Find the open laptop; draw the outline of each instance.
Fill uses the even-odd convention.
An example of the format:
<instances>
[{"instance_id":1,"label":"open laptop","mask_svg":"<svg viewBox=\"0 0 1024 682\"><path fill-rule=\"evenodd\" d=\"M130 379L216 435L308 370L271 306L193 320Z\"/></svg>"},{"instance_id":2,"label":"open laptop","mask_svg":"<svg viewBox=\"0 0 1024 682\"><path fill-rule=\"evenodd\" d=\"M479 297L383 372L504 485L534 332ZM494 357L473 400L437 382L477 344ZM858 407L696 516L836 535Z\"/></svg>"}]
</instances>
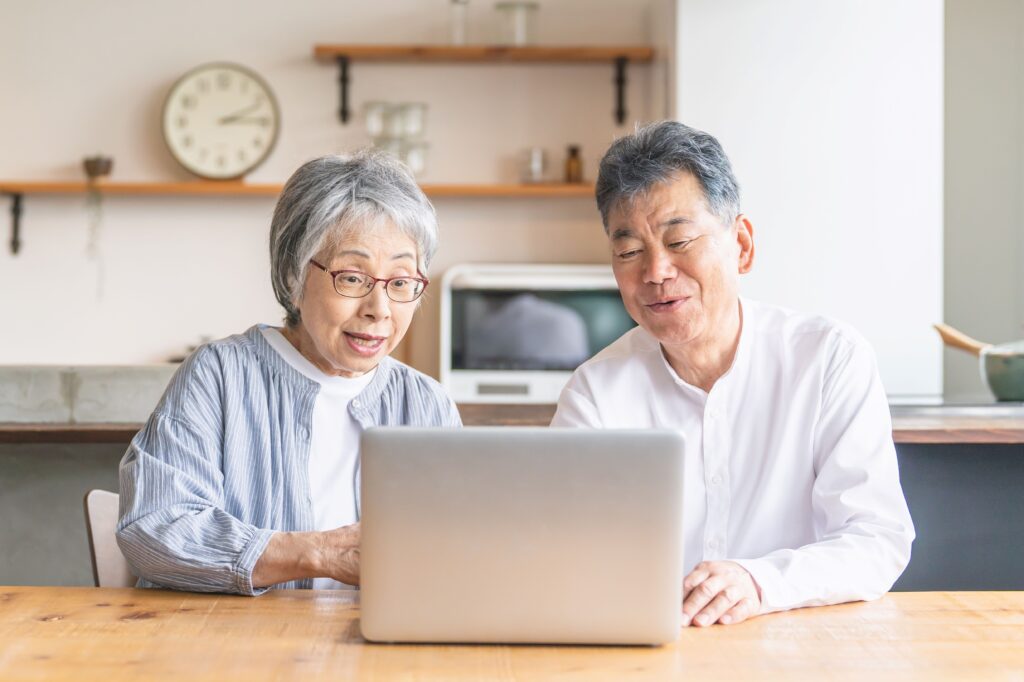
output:
<instances>
[{"instance_id":1,"label":"open laptop","mask_svg":"<svg viewBox=\"0 0 1024 682\"><path fill-rule=\"evenodd\" d=\"M676 641L681 629L682 565L683 434L673 431L480 427L457 429L373 428L362 435L361 624L363 636L370 641L511 643L654 644Z\"/></svg>"}]
</instances>

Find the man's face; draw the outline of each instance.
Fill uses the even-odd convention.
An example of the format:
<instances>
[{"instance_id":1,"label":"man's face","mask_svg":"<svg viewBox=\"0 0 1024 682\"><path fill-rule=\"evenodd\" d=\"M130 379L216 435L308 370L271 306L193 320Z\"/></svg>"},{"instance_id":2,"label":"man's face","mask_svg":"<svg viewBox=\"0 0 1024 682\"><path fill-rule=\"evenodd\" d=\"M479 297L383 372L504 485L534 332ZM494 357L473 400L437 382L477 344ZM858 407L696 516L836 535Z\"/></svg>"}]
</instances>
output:
<instances>
[{"instance_id":1,"label":"man's face","mask_svg":"<svg viewBox=\"0 0 1024 682\"><path fill-rule=\"evenodd\" d=\"M749 271L753 261L752 227L745 217L739 216L732 224L725 224L709 210L699 181L690 173L682 173L674 179L658 185L631 203L618 205L608 215L608 227L613 269L626 309L635 321L665 346L682 350L694 342L698 345L720 341L718 335L737 304L739 275Z\"/></svg>"}]
</instances>

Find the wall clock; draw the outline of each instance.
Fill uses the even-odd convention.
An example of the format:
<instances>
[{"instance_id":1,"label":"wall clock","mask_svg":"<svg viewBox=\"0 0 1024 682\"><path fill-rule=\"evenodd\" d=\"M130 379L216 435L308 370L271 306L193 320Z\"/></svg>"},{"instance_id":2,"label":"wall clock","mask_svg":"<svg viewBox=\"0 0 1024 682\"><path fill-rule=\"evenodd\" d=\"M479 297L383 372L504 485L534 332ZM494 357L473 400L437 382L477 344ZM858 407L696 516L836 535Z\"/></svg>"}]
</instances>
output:
<instances>
[{"instance_id":1,"label":"wall clock","mask_svg":"<svg viewBox=\"0 0 1024 682\"><path fill-rule=\"evenodd\" d=\"M276 143L280 128L280 113L278 103L267 83L253 71L237 64L219 62L201 65L182 76L171 88L163 108L162 132L172 156L188 171L205 179L216 180L237 179L259 166L268 156Z\"/></svg>"}]
</instances>

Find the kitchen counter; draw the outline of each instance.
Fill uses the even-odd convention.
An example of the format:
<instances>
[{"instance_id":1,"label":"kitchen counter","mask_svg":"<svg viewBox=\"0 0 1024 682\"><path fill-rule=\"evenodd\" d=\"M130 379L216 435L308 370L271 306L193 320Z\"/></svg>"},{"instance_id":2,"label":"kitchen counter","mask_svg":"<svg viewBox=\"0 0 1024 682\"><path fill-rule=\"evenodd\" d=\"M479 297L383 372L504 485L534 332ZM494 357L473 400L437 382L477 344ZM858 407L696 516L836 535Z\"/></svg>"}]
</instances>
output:
<instances>
[{"instance_id":1,"label":"kitchen counter","mask_svg":"<svg viewBox=\"0 0 1024 682\"><path fill-rule=\"evenodd\" d=\"M896 444L1024 444L1024 403L976 405L893 406L893 435ZM127 443L141 427L141 423L93 423L27 422L23 423L0 423L0 443ZM461 404L459 408L466 426L494 425L511 426L543 426L548 424L556 406L548 404L537 405L515 404L499 405Z\"/></svg>"}]
</instances>

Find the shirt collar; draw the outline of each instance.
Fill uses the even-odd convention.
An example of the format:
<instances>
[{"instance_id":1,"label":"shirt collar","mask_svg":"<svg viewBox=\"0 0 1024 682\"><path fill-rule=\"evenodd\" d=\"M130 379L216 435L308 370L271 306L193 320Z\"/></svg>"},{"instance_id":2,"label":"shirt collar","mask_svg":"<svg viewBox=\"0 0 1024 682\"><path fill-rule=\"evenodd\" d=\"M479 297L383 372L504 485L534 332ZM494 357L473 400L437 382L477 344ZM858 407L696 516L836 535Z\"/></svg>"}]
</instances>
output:
<instances>
[{"instance_id":1,"label":"shirt collar","mask_svg":"<svg viewBox=\"0 0 1024 682\"><path fill-rule=\"evenodd\" d=\"M738 297L738 303L740 307L741 323L739 340L733 361L729 368L716 382L711 390L728 384L730 377L735 376L741 367L745 366L749 356L753 325L754 307L749 300L743 297ZM707 395L703 390L684 381L670 364L660 343L654 338L650 337L657 347L661 365L676 385L688 391L697 393L703 396Z\"/></svg>"},{"instance_id":2,"label":"shirt collar","mask_svg":"<svg viewBox=\"0 0 1024 682\"><path fill-rule=\"evenodd\" d=\"M249 328L244 336L251 344L253 351L259 360L284 379L298 389L316 392L320 390L320 384L300 372L286 361L270 344L261 332L261 328L271 326L260 323ZM358 395L364 406L373 404L380 398L388 384L397 362L389 356L385 356L380 362L369 385Z\"/></svg>"}]
</instances>

